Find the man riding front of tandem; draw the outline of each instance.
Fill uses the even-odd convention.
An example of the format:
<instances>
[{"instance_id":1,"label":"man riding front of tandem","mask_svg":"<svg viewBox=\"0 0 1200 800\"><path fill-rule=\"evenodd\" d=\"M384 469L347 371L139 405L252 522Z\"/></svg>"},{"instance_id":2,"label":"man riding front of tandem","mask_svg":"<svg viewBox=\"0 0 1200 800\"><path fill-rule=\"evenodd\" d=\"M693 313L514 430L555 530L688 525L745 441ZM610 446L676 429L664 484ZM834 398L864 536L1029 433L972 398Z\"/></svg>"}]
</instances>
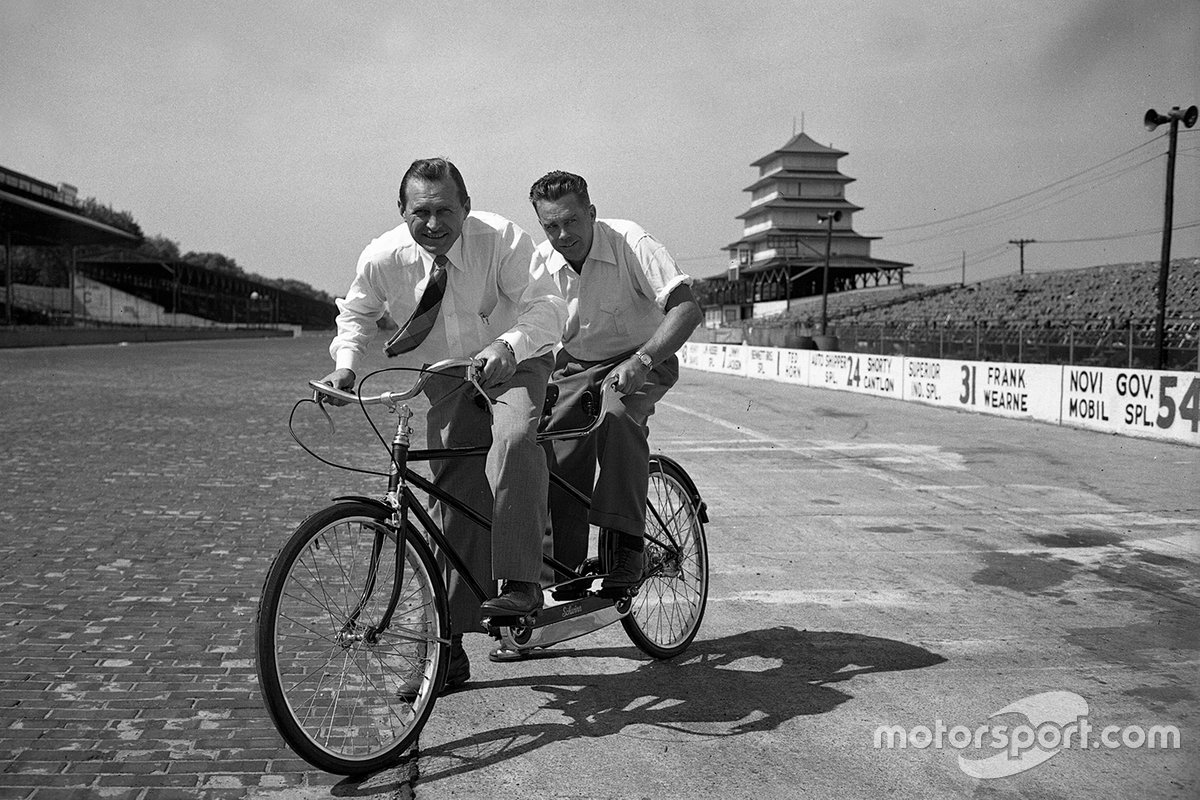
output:
<instances>
[{"instance_id":1,"label":"man riding front of tandem","mask_svg":"<svg viewBox=\"0 0 1200 800\"><path fill-rule=\"evenodd\" d=\"M588 438L554 441L546 447L551 469L592 499L589 511L556 488L550 495L554 559L567 566L576 568L587 558L589 524L599 527L606 540L617 540L610 569L601 584L601 594L620 595L641 582L649 470L648 420L660 400L680 375L676 353L704 318L690 288L692 278L681 271L667 249L636 223L618 219L599 219L582 176L554 170L531 185L530 199L547 240L538 246L538 259L567 301L567 321L550 380L560 390L548 429L578 428L589 421L582 415L583 397L590 393L598 405L602 389L609 384L620 396L619 402L606 405L605 419Z\"/></svg>"},{"instance_id":2,"label":"man riding front of tandem","mask_svg":"<svg viewBox=\"0 0 1200 800\"><path fill-rule=\"evenodd\" d=\"M400 181L398 204L404 223L380 235L363 250L346 296L337 300L337 334L329 348L336 367L323 381L349 391L357 381L356 371L386 309L401 327L384 348L389 357L405 353L420 366L451 358L482 359L481 384L495 404L484 403L465 390L459 376L434 376L425 384L427 444L430 449L488 445L488 457L431 460L434 482L477 510L491 512L492 529L490 538L464 515L439 503L443 532L481 587L502 583L500 594L481 604L466 583L439 552L449 592L452 639L444 689L457 688L470 678L470 664L462 643L463 632L483 632L481 617L529 614L541 607L542 542L547 528L548 467L536 435L556 346L564 328L567 306L555 282L535 255L532 237L511 221L492 213L473 211L463 178L451 161L437 158L414 161ZM415 694L416 686L400 686L400 693Z\"/></svg>"}]
</instances>

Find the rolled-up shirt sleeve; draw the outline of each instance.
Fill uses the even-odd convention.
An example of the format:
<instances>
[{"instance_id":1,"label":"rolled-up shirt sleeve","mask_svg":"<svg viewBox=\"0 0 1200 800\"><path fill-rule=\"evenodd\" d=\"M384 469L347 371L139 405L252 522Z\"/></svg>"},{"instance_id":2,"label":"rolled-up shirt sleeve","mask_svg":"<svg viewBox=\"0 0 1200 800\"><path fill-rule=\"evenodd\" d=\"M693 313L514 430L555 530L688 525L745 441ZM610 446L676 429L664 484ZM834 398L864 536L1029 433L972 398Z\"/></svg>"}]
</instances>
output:
<instances>
[{"instance_id":1,"label":"rolled-up shirt sleeve","mask_svg":"<svg viewBox=\"0 0 1200 800\"><path fill-rule=\"evenodd\" d=\"M346 368L354 370L366 351L368 345L377 331L376 323L386 308L385 292L378 284L378 274L372 261L365 252L360 257L355 276L344 298L337 298L335 302L339 312L336 319L338 333L330 344L329 351L335 363L335 368Z\"/></svg>"},{"instance_id":2,"label":"rolled-up shirt sleeve","mask_svg":"<svg viewBox=\"0 0 1200 800\"><path fill-rule=\"evenodd\" d=\"M675 288L684 284L691 285L693 281L692 277L682 272L665 246L648 234L644 234L638 240L635 247L641 269L639 277L647 297L652 297L660 309L665 309L668 299Z\"/></svg>"},{"instance_id":3,"label":"rolled-up shirt sleeve","mask_svg":"<svg viewBox=\"0 0 1200 800\"><path fill-rule=\"evenodd\" d=\"M528 233L513 225L511 242L506 236L506 246L498 272L500 291L517 305L517 319L515 325L498 337L510 345L518 362L546 352L560 341L567 316L567 305L543 258L538 256L532 239Z\"/></svg>"}]
</instances>

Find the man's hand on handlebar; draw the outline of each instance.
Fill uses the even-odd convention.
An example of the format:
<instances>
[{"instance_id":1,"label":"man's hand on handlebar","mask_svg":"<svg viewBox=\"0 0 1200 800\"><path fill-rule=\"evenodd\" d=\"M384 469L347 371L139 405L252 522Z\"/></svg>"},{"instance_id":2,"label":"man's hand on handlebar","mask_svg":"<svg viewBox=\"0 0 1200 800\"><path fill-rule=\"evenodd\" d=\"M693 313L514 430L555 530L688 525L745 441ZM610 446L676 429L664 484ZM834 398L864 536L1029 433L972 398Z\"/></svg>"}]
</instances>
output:
<instances>
[{"instance_id":1,"label":"man's hand on handlebar","mask_svg":"<svg viewBox=\"0 0 1200 800\"><path fill-rule=\"evenodd\" d=\"M352 391L356 381L356 376L352 369L345 368L339 368L322 378L321 382L342 390L348 391ZM326 397L325 401L334 406L343 406L348 404L345 401L332 397Z\"/></svg>"},{"instance_id":2,"label":"man's hand on handlebar","mask_svg":"<svg viewBox=\"0 0 1200 800\"><path fill-rule=\"evenodd\" d=\"M484 361L483 367L480 372L482 387L491 388L504 383L510 379L516 371L517 363L514 354L506 344L500 341L495 341L479 352L475 357Z\"/></svg>"},{"instance_id":3,"label":"man's hand on handlebar","mask_svg":"<svg viewBox=\"0 0 1200 800\"><path fill-rule=\"evenodd\" d=\"M637 391L645 382L651 370L643 362L636 358L630 357L616 366L609 372L607 380L618 393L627 395Z\"/></svg>"}]
</instances>

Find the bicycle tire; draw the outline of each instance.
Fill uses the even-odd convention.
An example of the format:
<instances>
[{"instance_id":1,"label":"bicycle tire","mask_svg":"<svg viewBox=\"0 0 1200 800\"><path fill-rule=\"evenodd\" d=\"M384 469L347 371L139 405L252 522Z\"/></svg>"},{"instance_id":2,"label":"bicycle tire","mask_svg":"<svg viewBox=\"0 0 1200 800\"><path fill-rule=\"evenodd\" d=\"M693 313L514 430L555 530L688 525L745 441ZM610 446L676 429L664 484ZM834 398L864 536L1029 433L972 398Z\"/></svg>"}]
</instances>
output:
<instances>
[{"instance_id":1,"label":"bicycle tire","mask_svg":"<svg viewBox=\"0 0 1200 800\"><path fill-rule=\"evenodd\" d=\"M645 578L631 601L630 612L620 620L628 636L639 649L657 659L668 659L683 653L698 632L706 607L709 581L707 545L700 508L688 488L693 485L683 468L668 459L651 458L647 501L646 536L644 559ZM662 547L667 542L674 542L678 549Z\"/></svg>"},{"instance_id":2,"label":"bicycle tire","mask_svg":"<svg viewBox=\"0 0 1200 800\"><path fill-rule=\"evenodd\" d=\"M395 582L396 529L388 523L389 508L371 503L350 500L322 509L303 521L275 557L264 583L256 624L257 669L262 696L276 728L290 748L311 765L334 774L361 775L393 765L415 741L433 709L449 658L449 621L446 590L428 544L409 523L400 598L388 629L372 643L368 627L380 621ZM373 549L378 547L373 591L366 592ZM401 697L399 685L411 681L416 697Z\"/></svg>"}]
</instances>

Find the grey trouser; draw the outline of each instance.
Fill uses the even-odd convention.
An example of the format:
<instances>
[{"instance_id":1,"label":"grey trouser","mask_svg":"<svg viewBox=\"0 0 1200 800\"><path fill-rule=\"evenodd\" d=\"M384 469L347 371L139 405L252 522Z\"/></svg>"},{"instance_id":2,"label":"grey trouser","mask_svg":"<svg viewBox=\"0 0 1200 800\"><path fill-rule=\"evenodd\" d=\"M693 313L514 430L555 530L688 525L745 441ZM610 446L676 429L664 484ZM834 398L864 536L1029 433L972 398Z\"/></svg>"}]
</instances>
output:
<instances>
[{"instance_id":1,"label":"grey trouser","mask_svg":"<svg viewBox=\"0 0 1200 800\"><path fill-rule=\"evenodd\" d=\"M554 557L568 567L575 568L587 557L589 524L610 528L636 536L644 535L649 466L648 419L654 413L655 405L678 380L678 359L673 355L652 369L645 383L635 392L625 395L590 438L558 441L545 446L551 469L592 499L590 511L559 489L549 493ZM599 402L601 383L615 365L629 358L629 352L600 362L577 359L560 349L550 381L560 390L549 427L558 430L585 426L588 420L580 407L584 393L591 391Z\"/></svg>"},{"instance_id":2,"label":"grey trouser","mask_svg":"<svg viewBox=\"0 0 1200 800\"><path fill-rule=\"evenodd\" d=\"M479 457L448 459L430 462L434 482L470 507L492 518L491 536L464 515L439 503L444 534L487 595L495 595L495 580L539 581L542 560L542 541L547 525L548 470L544 454L536 442L536 430L544 403L547 379L554 360L550 353L520 362L511 380L488 391L497 402L488 409L481 407L471 391L459 379L434 377L426 384L425 393L431 403L427 418L427 447L436 448L490 445L486 461ZM437 553L449 593L451 626L454 633L482 631L479 600L455 571L449 568L445 556Z\"/></svg>"}]
</instances>

